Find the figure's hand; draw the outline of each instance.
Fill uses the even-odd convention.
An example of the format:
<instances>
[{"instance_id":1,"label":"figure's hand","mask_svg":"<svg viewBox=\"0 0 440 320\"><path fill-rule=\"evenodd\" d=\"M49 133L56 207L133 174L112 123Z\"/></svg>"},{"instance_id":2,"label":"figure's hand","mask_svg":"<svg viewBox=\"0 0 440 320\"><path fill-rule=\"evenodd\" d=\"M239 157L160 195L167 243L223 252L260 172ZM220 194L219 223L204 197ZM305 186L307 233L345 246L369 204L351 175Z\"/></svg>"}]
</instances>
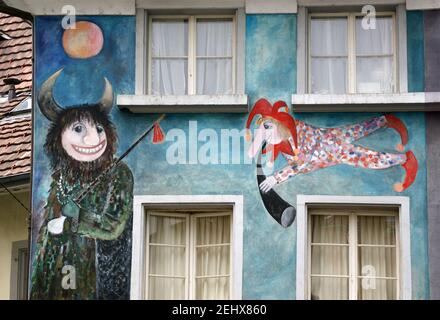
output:
<instances>
[{"instance_id":1,"label":"figure's hand","mask_svg":"<svg viewBox=\"0 0 440 320\"><path fill-rule=\"evenodd\" d=\"M62 213L63 216L72 218L78 221L80 208L79 207L73 200L70 200L63 206Z\"/></svg>"},{"instance_id":2,"label":"figure's hand","mask_svg":"<svg viewBox=\"0 0 440 320\"><path fill-rule=\"evenodd\" d=\"M272 189L277 183L277 181L275 177L273 176L268 176L259 186L260 190L265 193L266 193Z\"/></svg>"},{"instance_id":3,"label":"figure's hand","mask_svg":"<svg viewBox=\"0 0 440 320\"><path fill-rule=\"evenodd\" d=\"M51 234L58 235L62 233L64 229L64 224L66 217L62 216L63 217L56 218L49 221L47 225L48 229L48 230Z\"/></svg>"}]
</instances>

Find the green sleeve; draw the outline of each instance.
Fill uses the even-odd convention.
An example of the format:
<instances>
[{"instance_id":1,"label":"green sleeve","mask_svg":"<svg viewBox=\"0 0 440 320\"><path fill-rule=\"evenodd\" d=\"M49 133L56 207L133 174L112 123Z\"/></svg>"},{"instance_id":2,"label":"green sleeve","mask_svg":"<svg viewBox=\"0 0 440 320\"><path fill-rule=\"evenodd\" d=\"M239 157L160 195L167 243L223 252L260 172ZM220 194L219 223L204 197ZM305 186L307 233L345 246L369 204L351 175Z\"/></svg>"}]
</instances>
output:
<instances>
[{"instance_id":1,"label":"green sleeve","mask_svg":"<svg viewBox=\"0 0 440 320\"><path fill-rule=\"evenodd\" d=\"M131 171L124 163L115 168L110 180L106 181L87 197L83 199L79 205L81 208L78 229L78 233L83 234L89 237L104 240L113 240L119 237L124 230L127 220L132 216L133 186L133 177Z\"/></svg>"}]
</instances>

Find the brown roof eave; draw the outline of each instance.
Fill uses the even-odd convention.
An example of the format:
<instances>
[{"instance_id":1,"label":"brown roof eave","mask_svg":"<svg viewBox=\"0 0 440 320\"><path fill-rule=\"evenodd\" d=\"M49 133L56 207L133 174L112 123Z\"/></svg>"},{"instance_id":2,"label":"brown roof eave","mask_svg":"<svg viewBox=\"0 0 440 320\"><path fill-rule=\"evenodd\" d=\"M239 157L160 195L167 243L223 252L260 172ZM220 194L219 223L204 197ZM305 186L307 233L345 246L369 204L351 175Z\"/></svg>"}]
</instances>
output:
<instances>
[{"instance_id":1,"label":"brown roof eave","mask_svg":"<svg viewBox=\"0 0 440 320\"><path fill-rule=\"evenodd\" d=\"M31 181L30 176L30 172L26 173L15 175L0 177L0 182L6 186L7 187L14 187L14 186L30 184Z\"/></svg>"},{"instance_id":2,"label":"brown roof eave","mask_svg":"<svg viewBox=\"0 0 440 320\"><path fill-rule=\"evenodd\" d=\"M33 15L28 12L17 9L18 8L11 7L7 5L1 0L0 1L0 12L6 13L10 15L19 17L29 21L33 24L34 17L33 16Z\"/></svg>"}]
</instances>

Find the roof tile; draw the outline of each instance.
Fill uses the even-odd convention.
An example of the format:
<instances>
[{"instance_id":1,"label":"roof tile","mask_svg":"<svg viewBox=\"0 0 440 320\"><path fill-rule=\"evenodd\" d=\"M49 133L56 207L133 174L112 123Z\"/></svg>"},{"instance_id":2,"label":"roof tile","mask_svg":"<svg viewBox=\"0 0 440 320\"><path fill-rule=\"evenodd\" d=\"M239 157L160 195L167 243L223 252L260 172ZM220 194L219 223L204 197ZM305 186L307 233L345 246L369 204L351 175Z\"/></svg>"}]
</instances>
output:
<instances>
[{"instance_id":1,"label":"roof tile","mask_svg":"<svg viewBox=\"0 0 440 320\"><path fill-rule=\"evenodd\" d=\"M31 164L31 151L32 135L31 114L11 115L9 113L24 100L30 97L32 89L32 25L28 22L18 17L14 17L0 12L0 31L4 34L8 35L12 39L0 41L0 95L8 93L9 86L4 84L3 80L10 77L17 78L23 82L15 86L18 96L13 100L0 104L0 178L6 176L29 173Z\"/></svg>"}]
</instances>

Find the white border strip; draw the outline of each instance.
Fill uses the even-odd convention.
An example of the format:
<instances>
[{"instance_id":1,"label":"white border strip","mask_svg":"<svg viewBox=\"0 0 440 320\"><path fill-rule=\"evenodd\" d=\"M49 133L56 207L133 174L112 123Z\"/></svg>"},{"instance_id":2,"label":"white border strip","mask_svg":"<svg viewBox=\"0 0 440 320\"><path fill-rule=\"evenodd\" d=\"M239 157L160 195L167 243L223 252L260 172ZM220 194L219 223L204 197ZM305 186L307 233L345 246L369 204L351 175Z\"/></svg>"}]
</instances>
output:
<instances>
[{"instance_id":1,"label":"white border strip","mask_svg":"<svg viewBox=\"0 0 440 320\"><path fill-rule=\"evenodd\" d=\"M242 299L243 250L243 220L244 218L243 195L140 195L134 196L133 207L133 230L132 253L131 286L131 300L138 300L143 299L144 294L143 281L144 273L143 275L145 257L144 256L144 249L143 245L146 233L145 226L146 226L144 206L172 204L180 205L185 204L198 205L202 204L209 205L232 205L233 207L233 261L233 273L232 277L233 289L233 295L231 298L235 300Z\"/></svg>"},{"instance_id":2,"label":"white border strip","mask_svg":"<svg viewBox=\"0 0 440 320\"><path fill-rule=\"evenodd\" d=\"M282 14L297 13L297 0L274 0L270 1L264 0L246 0L246 14Z\"/></svg>"},{"instance_id":3,"label":"white border strip","mask_svg":"<svg viewBox=\"0 0 440 320\"><path fill-rule=\"evenodd\" d=\"M76 0L6 0L5 3L10 6L30 13L34 15L63 15L68 13L62 12L62 8L67 5L75 7L75 12L68 12L69 14L84 15L135 15L135 8L136 4L134 0Z\"/></svg>"},{"instance_id":4,"label":"white border strip","mask_svg":"<svg viewBox=\"0 0 440 320\"><path fill-rule=\"evenodd\" d=\"M369 94L292 94L292 105L311 105L322 104L326 105L331 104L362 104L407 104L405 105L412 104L440 103L440 92L431 92L427 93L423 92L415 92L413 93Z\"/></svg>"},{"instance_id":5,"label":"white border strip","mask_svg":"<svg viewBox=\"0 0 440 320\"><path fill-rule=\"evenodd\" d=\"M407 10L425 10L440 9L440 1L436 0L407 0L406 2L406 6Z\"/></svg>"},{"instance_id":6,"label":"white border strip","mask_svg":"<svg viewBox=\"0 0 440 320\"><path fill-rule=\"evenodd\" d=\"M245 4L245 0L184 0L186 1L180 0L136 0L136 4L137 8L148 9L230 9L243 8Z\"/></svg>"},{"instance_id":7,"label":"white border strip","mask_svg":"<svg viewBox=\"0 0 440 320\"><path fill-rule=\"evenodd\" d=\"M296 287L296 296L297 300L305 300L307 289L306 281L307 277L307 232L308 228L307 223L307 205L314 204L343 204L366 205L394 205L399 206L400 245L401 266L401 295L400 299L407 300L412 299L411 260L410 233L410 202L408 197L392 196L333 196L311 195L297 195L297 244Z\"/></svg>"}]
</instances>

